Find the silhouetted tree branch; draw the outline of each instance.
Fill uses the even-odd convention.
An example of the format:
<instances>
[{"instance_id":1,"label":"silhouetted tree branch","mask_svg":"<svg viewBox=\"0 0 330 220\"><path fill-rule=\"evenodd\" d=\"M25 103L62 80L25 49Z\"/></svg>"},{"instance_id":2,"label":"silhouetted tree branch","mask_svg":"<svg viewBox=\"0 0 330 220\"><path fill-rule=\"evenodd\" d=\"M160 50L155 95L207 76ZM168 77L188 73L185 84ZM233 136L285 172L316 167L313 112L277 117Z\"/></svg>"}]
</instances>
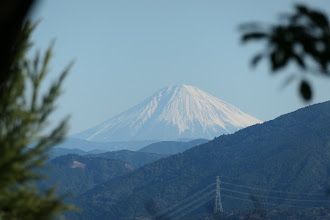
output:
<instances>
[{"instance_id":1,"label":"silhouetted tree branch","mask_svg":"<svg viewBox=\"0 0 330 220\"><path fill-rule=\"evenodd\" d=\"M297 5L293 14L284 14L278 24L270 25L265 25L258 23L248 23L241 26L242 36L242 42L245 43L255 40L259 41L262 40L267 42L265 49L254 56L251 61L252 66L256 66L262 58L268 58L273 74L286 67L290 62L298 66L302 73L307 73L315 75L330 76L330 31L329 22L327 16L321 11L309 8L303 5ZM300 93L305 100L310 100L312 97L312 90L308 81L304 76L301 76L300 89Z\"/></svg>"}]
</instances>

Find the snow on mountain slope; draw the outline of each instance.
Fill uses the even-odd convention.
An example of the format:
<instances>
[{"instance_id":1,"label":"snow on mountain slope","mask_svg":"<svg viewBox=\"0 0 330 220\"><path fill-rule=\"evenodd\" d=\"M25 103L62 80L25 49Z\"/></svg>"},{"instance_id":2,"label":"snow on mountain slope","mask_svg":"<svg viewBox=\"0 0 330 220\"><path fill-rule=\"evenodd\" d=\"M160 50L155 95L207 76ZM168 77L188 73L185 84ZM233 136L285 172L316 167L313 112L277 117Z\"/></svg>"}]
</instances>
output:
<instances>
[{"instance_id":1,"label":"snow on mountain slope","mask_svg":"<svg viewBox=\"0 0 330 220\"><path fill-rule=\"evenodd\" d=\"M141 103L122 113L92 128L77 134L73 137L94 141L117 141L140 140L175 140L179 138L202 138L211 139L222 134L232 133L242 128L258 123L262 123L261 121L243 112L236 107L212 96L197 88L186 85L180 86L170 86L159 91Z\"/></svg>"}]
</instances>

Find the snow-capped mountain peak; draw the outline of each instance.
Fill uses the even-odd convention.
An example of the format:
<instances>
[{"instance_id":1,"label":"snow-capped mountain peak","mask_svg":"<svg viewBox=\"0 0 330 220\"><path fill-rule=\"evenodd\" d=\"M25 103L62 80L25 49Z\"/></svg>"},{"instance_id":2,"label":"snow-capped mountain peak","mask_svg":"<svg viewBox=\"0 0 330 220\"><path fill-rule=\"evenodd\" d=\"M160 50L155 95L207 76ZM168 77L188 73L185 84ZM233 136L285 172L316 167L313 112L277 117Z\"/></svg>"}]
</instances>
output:
<instances>
[{"instance_id":1,"label":"snow-capped mountain peak","mask_svg":"<svg viewBox=\"0 0 330 220\"><path fill-rule=\"evenodd\" d=\"M185 85L180 86L170 86L162 89L141 103L122 113L106 121L95 127L80 133L74 136L80 138L95 141L117 141L140 140L175 140L179 138L206 138L210 139L222 134L231 133L243 128L257 123L261 123L261 121L243 112L236 107L210 95L196 87Z\"/></svg>"}]
</instances>

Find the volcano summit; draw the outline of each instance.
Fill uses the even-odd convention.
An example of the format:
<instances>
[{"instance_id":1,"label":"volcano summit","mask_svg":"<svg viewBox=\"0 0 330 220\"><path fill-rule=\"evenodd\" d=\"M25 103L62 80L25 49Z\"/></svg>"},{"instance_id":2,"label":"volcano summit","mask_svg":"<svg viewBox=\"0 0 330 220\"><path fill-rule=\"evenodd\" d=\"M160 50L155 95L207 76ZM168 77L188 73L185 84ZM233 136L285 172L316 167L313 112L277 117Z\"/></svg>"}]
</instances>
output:
<instances>
[{"instance_id":1,"label":"volcano summit","mask_svg":"<svg viewBox=\"0 0 330 220\"><path fill-rule=\"evenodd\" d=\"M139 104L120 114L94 127L77 134L74 137L92 141L120 141L143 140L176 140L182 138L187 138L192 139L201 138L212 139L217 136L224 134L232 133L238 130L257 123L262 123L261 121L243 112L236 107L210 95L196 87L185 85L179 86L172 86L162 89Z\"/></svg>"}]
</instances>

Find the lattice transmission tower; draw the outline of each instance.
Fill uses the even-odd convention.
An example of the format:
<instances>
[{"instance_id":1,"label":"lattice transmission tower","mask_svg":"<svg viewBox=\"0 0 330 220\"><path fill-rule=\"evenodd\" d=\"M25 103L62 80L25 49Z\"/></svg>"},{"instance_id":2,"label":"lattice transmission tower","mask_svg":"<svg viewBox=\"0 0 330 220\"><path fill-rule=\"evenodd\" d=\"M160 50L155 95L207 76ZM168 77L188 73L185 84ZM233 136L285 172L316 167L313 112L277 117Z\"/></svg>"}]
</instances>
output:
<instances>
[{"instance_id":1,"label":"lattice transmission tower","mask_svg":"<svg viewBox=\"0 0 330 220\"><path fill-rule=\"evenodd\" d=\"M216 195L215 200L214 213L223 213L222 203L221 201L220 186L220 179L218 175L216 178Z\"/></svg>"}]
</instances>

